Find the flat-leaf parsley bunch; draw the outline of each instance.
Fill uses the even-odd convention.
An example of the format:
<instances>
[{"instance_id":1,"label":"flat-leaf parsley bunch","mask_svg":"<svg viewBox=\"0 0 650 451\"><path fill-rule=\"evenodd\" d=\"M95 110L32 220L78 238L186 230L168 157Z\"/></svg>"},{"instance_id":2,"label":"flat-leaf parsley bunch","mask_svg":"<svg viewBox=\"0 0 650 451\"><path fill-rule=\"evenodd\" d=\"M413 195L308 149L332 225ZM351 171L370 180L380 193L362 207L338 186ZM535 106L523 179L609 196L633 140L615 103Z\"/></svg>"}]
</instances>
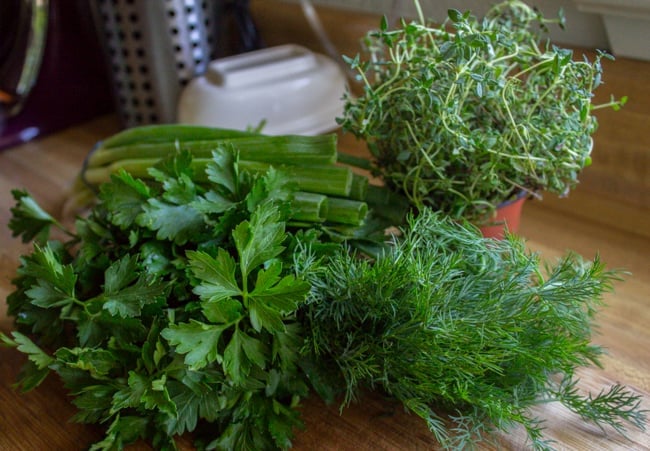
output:
<instances>
[{"instance_id":1,"label":"flat-leaf parsley bunch","mask_svg":"<svg viewBox=\"0 0 650 451\"><path fill-rule=\"evenodd\" d=\"M29 356L19 380L24 391L38 386L51 370L60 376L78 409L74 421L108 424L106 437L91 449L117 449L142 437L161 449L175 449L174 437L191 431L206 449L272 449L289 447L294 428L301 425L296 407L301 397L308 395L308 386L297 366L302 337L295 313L311 288L308 283L295 277L282 259L290 235L286 231L292 189L280 173L270 170L259 178L238 170L236 155L225 150L217 152L206 170L210 183L197 185L187 151L166 158L149 172L158 182L147 184L122 171L101 187L99 201L88 217L77 220L75 232L65 230L69 240L48 240L50 226L61 226L24 192L14 191L16 202L10 227L26 241L37 238L33 253L23 257L14 283L17 289L8 298L9 314L16 317L17 330L3 340Z\"/></svg>"}]
</instances>

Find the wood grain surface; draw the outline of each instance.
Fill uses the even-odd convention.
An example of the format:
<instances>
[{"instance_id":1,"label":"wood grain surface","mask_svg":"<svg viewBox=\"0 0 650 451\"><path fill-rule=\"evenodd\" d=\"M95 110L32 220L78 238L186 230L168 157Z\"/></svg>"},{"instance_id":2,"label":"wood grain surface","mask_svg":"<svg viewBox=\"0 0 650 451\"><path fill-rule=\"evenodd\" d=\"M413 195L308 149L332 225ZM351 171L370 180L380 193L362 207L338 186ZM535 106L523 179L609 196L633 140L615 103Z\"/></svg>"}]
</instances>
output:
<instances>
[{"instance_id":1,"label":"wood grain surface","mask_svg":"<svg viewBox=\"0 0 650 451\"><path fill-rule=\"evenodd\" d=\"M641 234L632 234L610 225L586 220L579 213L580 205L568 199L571 204L559 210L542 202L530 202L525 206L521 232L530 248L540 252L545 259L554 259L570 248L588 258L598 253L609 267L625 268L632 273L626 281L617 284L615 293L607 297L607 306L598 315L599 333L594 341L608 348L609 354L603 359L604 369L587 369L580 371L582 389L596 391L618 382L643 395L643 407L650 410L650 262L650 238ZM6 333L12 329L12 320L6 316L5 298L12 290L11 279L15 273L19 256L29 248L12 237L7 227L12 200L10 189L25 188L50 212L58 215L70 183L79 170L84 157L94 143L118 130L116 118L109 116L86 123L36 142L29 143L0 153L0 325L0 330ZM302 407L306 430L297 432L294 449L303 451L320 450L420 450L437 449L435 441L422 422L396 405L376 395L367 395L363 400L340 413L337 406L326 406L315 396L306 400ZM75 410L68 396L55 376L51 376L37 389L25 395L11 388L24 358L14 350L0 347L0 450L82 450L101 437L101 429L68 422ZM535 412L546 419L547 437L557 440L557 448L564 450L650 450L650 434L631 429L628 440L610 430L603 431L582 421L558 405L546 405ZM515 428L512 433L499 436L498 443L481 449L526 449L524 432ZM612 218L618 215L614 203L605 203L602 209L596 199L586 195L589 209L600 209L599 214ZM360 151L358 145L344 135L340 141L342 148ZM189 436L180 441L181 449L192 450ZM139 443L129 449L149 449L146 444Z\"/></svg>"}]
</instances>

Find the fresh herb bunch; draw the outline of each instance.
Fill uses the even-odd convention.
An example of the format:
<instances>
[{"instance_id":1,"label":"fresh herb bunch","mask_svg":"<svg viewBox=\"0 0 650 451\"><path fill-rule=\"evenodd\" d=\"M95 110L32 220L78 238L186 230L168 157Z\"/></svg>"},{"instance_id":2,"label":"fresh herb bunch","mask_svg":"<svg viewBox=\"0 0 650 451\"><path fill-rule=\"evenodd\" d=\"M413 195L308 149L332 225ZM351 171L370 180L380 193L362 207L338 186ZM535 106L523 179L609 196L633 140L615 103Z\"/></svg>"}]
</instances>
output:
<instances>
[{"instance_id":1,"label":"fresh herb bunch","mask_svg":"<svg viewBox=\"0 0 650 451\"><path fill-rule=\"evenodd\" d=\"M585 418L624 432L626 420L642 428L645 418L636 397L618 385L594 397L577 393L575 368L597 362L602 349L590 344L593 315L617 274L605 270L599 260L586 264L573 254L543 272L538 257L525 252L523 242L513 237L500 242L482 239L476 229L466 227L423 208L392 243L385 243L384 226L403 221L401 198L384 190L368 189L367 203L399 214L370 215L362 225L354 209L333 201L333 212L322 219L291 176L271 168L250 170L232 143L210 144L212 158L164 147L167 156L151 168L147 160L147 180L113 167L88 215L78 219L74 231L66 229L23 191L13 191L16 202L9 227L26 242L35 241L34 251L22 257L7 304L16 326L10 337L0 333L0 344L15 347L29 358L18 379L24 391L37 387L51 372L58 373L78 409L74 421L106 425L106 435L92 450L120 449L142 437L159 449L175 449L175 436L191 431L200 449L284 449L290 447L294 429L302 425L296 406L312 387L328 400L342 390L348 403L364 387L384 390L424 419L443 446L465 445L496 429L523 423L537 448L545 447L540 424L526 410L537 403L559 400ZM134 130L117 138L168 140L172 133L197 131L182 129ZM439 409L458 423L447 428ZM100 155L126 160L112 151Z\"/></svg>"},{"instance_id":2,"label":"fresh herb bunch","mask_svg":"<svg viewBox=\"0 0 650 451\"><path fill-rule=\"evenodd\" d=\"M404 407L423 418L439 442L447 448L466 449L497 430L507 430L516 424L523 425L535 449L549 449L552 444L543 438L543 423L530 412L531 407L558 400L586 420L624 432L626 422L644 428L645 412L640 410L638 396L617 385L594 396L578 393L576 368L598 363L604 349L591 343L593 317L603 297L620 274L606 270L598 259L587 263L575 254L568 254L555 265L541 266L539 257L526 251L522 240L510 235L505 241L484 240L473 226L463 226L426 208L415 218L411 217L403 235L385 255L372 263L343 250L325 259L304 252L297 264L298 273L313 286L307 302L300 308L305 330L309 330L307 348L313 365L311 381L321 381L315 387L324 397L343 390L346 404L366 389L380 390L402 402Z\"/></svg>"},{"instance_id":3,"label":"fresh herb bunch","mask_svg":"<svg viewBox=\"0 0 650 451\"><path fill-rule=\"evenodd\" d=\"M420 18L391 31L383 20L379 30L370 32L363 41L368 58L346 58L365 88L360 97L347 94L344 115L339 120L345 130L366 141L373 158L374 171L393 189L406 195L416 207L428 206L452 216L479 221L490 215L498 204L524 191L535 193L543 191L564 195L577 184L580 171L591 163L592 135L598 126L593 110L605 107L619 108L627 99L596 106L592 102L593 92L602 82L601 58L611 57L599 51L594 61L574 59L572 51L543 42L541 31L554 22L563 25L563 18L549 19L519 0L509 0L492 7L481 21L467 12L450 10L447 18L439 27L427 23L416 0Z\"/></svg>"},{"instance_id":4,"label":"fresh herb bunch","mask_svg":"<svg viewBox=\"0 0 650 451\"><path fill-rule=\"evenodd\" d=\"M16 205L10 227L26 241L37 239L33 253L23 257L14 283L17 289L8 297L9 314L15 317L17 330L1 340L26 354L29 359L19 378L23 390L38 386L50 371L59 375L78 409L75 422L108 424L105 438L90 449L118 449L142 437L160 449L175 449L174 436L192 431L205 449L276 449L289 447L294 428L301 425L296 405L308 392L307 382L297 366L303 337L295 313L311 288L306 282L295 277L285 259L292 235L287 228L294 190L282 174L271 169L258 177L238 168L236 153L223 148L206 167L208 183L196 184L190 154L184 151L170 156L149 171L156 182L147 184L123 171L101 186L99 201L87 217L77 220L75 232L65 230L67 240L48 240L51 225L63 228L24 192L15 191Z\"/></svg>"}]
</instances>

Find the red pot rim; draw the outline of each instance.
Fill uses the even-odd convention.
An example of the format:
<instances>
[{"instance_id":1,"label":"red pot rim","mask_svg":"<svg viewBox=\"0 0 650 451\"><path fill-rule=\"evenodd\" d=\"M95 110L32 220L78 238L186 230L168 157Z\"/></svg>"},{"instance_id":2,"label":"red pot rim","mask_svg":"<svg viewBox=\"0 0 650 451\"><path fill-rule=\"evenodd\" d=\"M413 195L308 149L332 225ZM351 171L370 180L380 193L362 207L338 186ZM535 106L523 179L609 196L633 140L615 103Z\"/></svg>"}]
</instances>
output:
<instances>
[{"instance_id":1,"label":"red pot rim","mask_svg":"<svg viewBox=\"0 0 650 451\"><path fill-rule=\"evenodd\" d=\"M522 198L527 197L529 196L529 192L525 190L520 190L514 197L501 203L496 206L497 210L517 202L521 200Z\"/></svg>"},{"instance_id":2,"label":"red pot rim","mask_svg":"<svg viewBox=\"0 0 650 451\"><path fill-rule=\"evenodd\" d=\"M529 193L525 191L521 191L516 197L500 204L495 211L495 215L491 220L478 226L485 238L493 238L502 239L505 235L506 229L511 233L517 233L519 226L523 204Z\"/></svg>"}]
</instances>

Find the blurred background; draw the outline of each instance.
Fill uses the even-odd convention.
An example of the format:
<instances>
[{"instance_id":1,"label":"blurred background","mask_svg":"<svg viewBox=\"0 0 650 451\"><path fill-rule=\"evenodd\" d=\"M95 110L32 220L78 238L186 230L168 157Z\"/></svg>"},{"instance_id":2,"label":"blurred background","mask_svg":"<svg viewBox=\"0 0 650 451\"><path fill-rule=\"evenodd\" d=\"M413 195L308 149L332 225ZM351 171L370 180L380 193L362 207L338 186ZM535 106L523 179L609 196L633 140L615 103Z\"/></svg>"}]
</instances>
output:
<instances>
[{"instance_id":1,"label":"blurred background","mask_svg":"<svg viewBox=\"0 0 650 451\"><path fill-rule=\"evenodd\" d=\"M194 76L202 74L211 60L231 54L244 52L261 47L261 41L250 15L248 1L228 0L167 0L161 1L127 0L1 0L0 5L0 149L41 136L98 115L117 110L125 127L143 124L174 121L178 93Z\"/></svg>"}]
</instances>

